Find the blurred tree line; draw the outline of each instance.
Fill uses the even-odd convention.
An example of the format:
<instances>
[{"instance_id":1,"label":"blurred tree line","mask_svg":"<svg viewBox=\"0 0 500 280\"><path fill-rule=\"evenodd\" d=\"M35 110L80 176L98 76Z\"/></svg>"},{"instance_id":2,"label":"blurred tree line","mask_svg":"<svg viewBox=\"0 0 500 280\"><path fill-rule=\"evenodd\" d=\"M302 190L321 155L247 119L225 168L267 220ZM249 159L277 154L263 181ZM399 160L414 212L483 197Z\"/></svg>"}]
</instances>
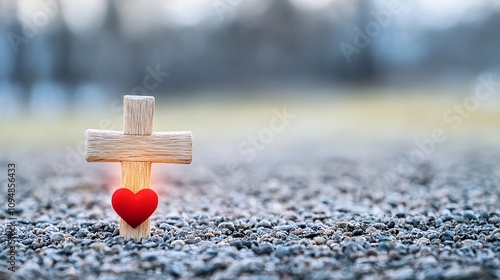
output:
<instances>
[{"instance_id":1,"label":"blurred tree line","mask_svg":"<svg viewBox=\"0 0 500 280\"><path fill-rule=\"evenodd\" d=\"M236 7L233 16L221 20L211 6L206 19L195 25L161 24L132 35L124 31L124 23L131 20L124 17L120 8L127 2L109 0L107 4L103 23L94 33L80 34L68 27L61 12L56 10L47 24L42 27L31 37L26 35L26 20L16 16L19 8L15 1L0 1L0 83L16 84L25 92L30 92L38 82L48 82L71 88L84 84L95 84L112 88L118 92L125 93L144 83L145 76L149 74L148 67L169 73L153 90L163 93L212 86L248 86L260 83L363 84L431 79L448 75L473 75L483 71L497 69L500 65L500 56L495 55L500 46L497 34L500 26L500 14L497 9L490 9L486 0L482 16L473 20L457 21L454 25L443 28L425 28L399 22L411 13L412 6L404 8L410 11L400 15L391 14L391 20L384 26L379 22L380 30L375 36L366 36L366 26L377 21L377 15L389 5L384 2L356 0L332 1L320 9L302 9L288 0L266 1L265 7L254 13L248 13L245 0ZM370 41L347 58L344 50L340 47L343 42L356 48L356 26ZM140 20L147 21L149 16L145 13Z\"/></svg>"}]
</instances>

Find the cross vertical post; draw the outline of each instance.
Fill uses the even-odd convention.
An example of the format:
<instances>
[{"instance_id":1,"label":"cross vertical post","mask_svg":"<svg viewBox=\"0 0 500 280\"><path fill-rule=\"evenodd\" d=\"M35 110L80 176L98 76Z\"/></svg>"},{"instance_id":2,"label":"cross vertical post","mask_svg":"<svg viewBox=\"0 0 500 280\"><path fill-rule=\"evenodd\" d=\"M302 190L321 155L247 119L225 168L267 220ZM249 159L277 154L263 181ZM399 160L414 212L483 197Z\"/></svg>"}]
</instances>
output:
<instances>
[{"instance_id":1,"label":"cross vertical post","mask_svg":"<svg viewBox=\"0 0 500 280\"><path fill-rule=\"evenodd\" d=\"M124 121L124 135L151 135L153 131L155 101L154 97L129 96L125 96L124 99L123 117ZM121 184L122 188L126 188L136 193L142 189L150 188L151 180L151 162L133 161L121 161ZM125 239L134 238L139 239L142 237L150 237L150 218L134 229L120 217L120 233Z\"/></svg>"}]
</instances>

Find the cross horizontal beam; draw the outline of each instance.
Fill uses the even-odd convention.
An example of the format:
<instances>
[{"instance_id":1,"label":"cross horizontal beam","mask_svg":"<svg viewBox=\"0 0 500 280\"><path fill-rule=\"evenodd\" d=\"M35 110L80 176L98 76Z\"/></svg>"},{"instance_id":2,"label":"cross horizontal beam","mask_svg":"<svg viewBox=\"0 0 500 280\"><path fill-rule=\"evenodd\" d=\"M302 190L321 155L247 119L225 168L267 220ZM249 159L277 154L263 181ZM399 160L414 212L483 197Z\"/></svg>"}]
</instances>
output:
<instances>
[{"instance_id":1,"label":"cross horizontal beam","mask_svg":"<svg viewBox=\"0 0 500 280\"><path fill-rule=\"evenodd\" d=\"M156 132L149 135L126 135L122 132L116 131L90 129L86 131L86 160L89 162L123 162L132 161L139 162L168 163L187 164L191 163L192 157L192 136L191 132Z\"/></svg>"}]
</instances>

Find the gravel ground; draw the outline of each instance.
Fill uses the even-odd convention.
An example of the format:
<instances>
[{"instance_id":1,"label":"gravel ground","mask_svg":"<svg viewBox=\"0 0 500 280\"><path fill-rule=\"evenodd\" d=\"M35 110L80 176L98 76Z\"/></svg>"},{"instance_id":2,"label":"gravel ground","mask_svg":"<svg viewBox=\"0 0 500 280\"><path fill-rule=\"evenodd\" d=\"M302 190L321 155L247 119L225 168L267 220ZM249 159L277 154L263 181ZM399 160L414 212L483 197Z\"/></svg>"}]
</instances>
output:
<instances>
[{"instance_id":1,"label":"gravel ground","mask_svg":"<svg viewBox=\"0 0 500 280\"><path fill-rule=\"evenodd\" d=\"M228 172L223 159L199 158L190 166L176 167L168 166L154 170L158 177L153 188L160 194L160 204L152 219L152 238L124 241L118 234L118 218L110 206L110 198L117 179L109 179L108 173L120 173L113 164L84 164L63 174L54 172L49 163L65 157L53 158L35 153L16 155L18 165L17 210L17 272L7 271L6 222L1 225L0 279L167 279L171 278L262 279L500 279L500 150L491 148L447 150L411 169L393 174L400 164L400 154L411 151L390 145L368 148L377 152L368 153L358 150L350 156L337 152L343 148L288 153L277 160L276 154L268 153L251 162L240 163L235 171ZM7 217L4 199L6 192L2 190L2 221ZM0 166L6 166L8 159L0 158Z\"/></svg>"}]
</instances>

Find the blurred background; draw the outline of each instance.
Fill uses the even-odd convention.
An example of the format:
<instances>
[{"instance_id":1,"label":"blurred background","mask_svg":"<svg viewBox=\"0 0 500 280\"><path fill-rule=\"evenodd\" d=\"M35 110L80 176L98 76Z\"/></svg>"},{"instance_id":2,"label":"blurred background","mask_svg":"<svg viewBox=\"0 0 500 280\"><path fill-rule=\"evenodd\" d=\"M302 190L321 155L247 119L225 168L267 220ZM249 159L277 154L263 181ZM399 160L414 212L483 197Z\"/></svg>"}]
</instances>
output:
<instances>
[{"instance_id":1,"label":"blurred background","mask_svg":"<svg viewBox=\"0 0 500 280\"><path fill-rule=\"evenodd\" d=\"M85 128L121 129L121 99L124 94L153 95L158 99L156 130L192 130L203 139L234 137L241 141L265 128L274 115L273 110L285 108L298 117L286 132L298 137L313 132L315 139L361 137L391 138L395 135L428 136L434 127L446 125L442 114L475 92L481 75L500 81L500 37L500 2L493 0L434 1L360 0L195 0L188 1L47 0L0 0L0 144L18 147L72 143L82 139ZM499 98L494 94L463 121L487 137L494 135L499 119Z\"/></svg>"}]
</instances>

